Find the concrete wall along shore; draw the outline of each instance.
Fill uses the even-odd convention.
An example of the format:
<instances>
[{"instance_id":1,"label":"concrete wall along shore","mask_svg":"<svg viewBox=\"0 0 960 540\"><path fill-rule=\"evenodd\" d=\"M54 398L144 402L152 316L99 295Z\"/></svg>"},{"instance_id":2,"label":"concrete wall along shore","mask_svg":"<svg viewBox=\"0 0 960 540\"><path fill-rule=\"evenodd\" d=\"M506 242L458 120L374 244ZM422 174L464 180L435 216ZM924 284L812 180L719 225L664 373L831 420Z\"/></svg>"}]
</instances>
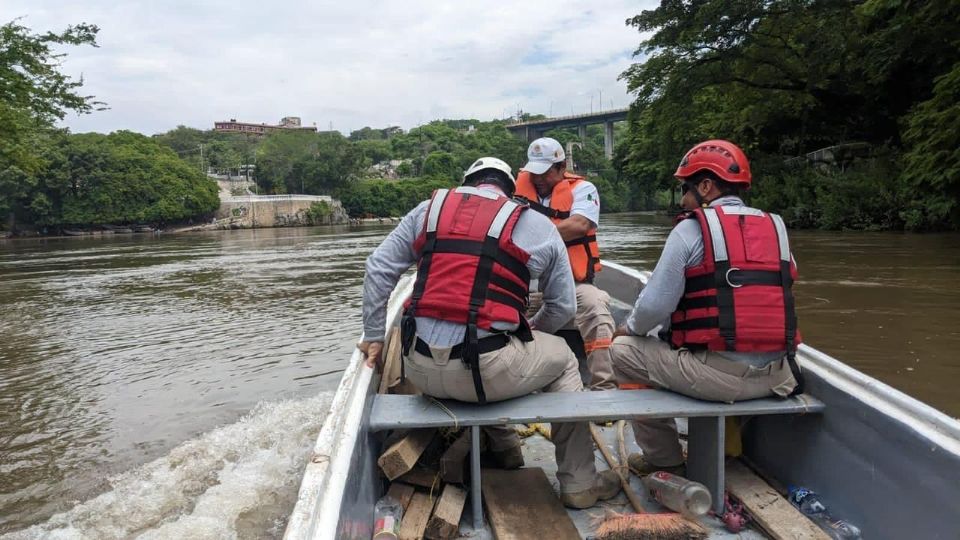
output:
<instances>
[{"instance_id":1,"label":"concrete wall along shore","mask_svg":"<svg viewBox=\"0 0 960 540\"><path fill-rule=\"evenodd\" d=\"M250 228L299 226L349 223L349 218L340 201L328 196L286 195L244 195L240 196L221 197L221 204L215 215L218 225L222 228ZM319 222L310 218L309 211L314 203L325 203L331 211Z\"/></svg>"}]
</instances>

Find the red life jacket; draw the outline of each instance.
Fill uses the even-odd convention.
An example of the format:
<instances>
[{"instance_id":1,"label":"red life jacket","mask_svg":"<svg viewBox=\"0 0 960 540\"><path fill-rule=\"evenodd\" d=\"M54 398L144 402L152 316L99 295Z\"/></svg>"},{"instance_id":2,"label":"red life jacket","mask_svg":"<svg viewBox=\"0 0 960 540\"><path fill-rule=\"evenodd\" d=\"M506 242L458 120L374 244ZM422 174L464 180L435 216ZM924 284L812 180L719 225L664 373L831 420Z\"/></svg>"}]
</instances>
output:
<instances>
[{"instance_id":1,"label":"red life jacket","mask_svg":"<svg viewBox=\"0 0 960 540\"><path fill-rule=\"evenodd\" d=\"M503 196L473 187L461 187L453 190L441 189L434 193L427 211L426 224L413 246L419 257L418 274L413 293L407 304L414 316L438 319L468 326L468 336L478 328L491 331L494 321L526 327L524 315L527 306L530 275L526 264L531 255L514 244L511 233L525 207Z\"/></svg>"},{"instance_id":2,"label":"red life jacket","mask_svg":"<svg viewBox=\"0 0 960 540\"><path fill-rule=\"evenodd\" d=\"M700 225L704 248L703 263L685 270L686 284L684 294L671 318L670 341L676 347L698 348L716 351L760 352L786 351L791 359L800 339L791 286L797 277L796 266L792 263L786 228L780 216L744 206L717 206L698 209L690 213Z\"/></svg>"}]
</instances>

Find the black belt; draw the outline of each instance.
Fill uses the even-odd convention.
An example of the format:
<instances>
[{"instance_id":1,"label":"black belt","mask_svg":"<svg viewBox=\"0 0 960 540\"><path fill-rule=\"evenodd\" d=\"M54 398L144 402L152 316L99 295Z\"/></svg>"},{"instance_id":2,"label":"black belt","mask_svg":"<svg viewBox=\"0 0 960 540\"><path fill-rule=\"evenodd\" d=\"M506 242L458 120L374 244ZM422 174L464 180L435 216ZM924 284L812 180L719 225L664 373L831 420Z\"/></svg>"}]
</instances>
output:
<instances>
[{"instance_id":1,"label":"black belt","mask_svg":"<svg viewBox=\"0 0 960 540\"><path fill-rule=\"evenodd\" d=\"M511 336L507 334L496 334L482 338L478 340L478 354L481 354L498 350L504 347L509 343ZM431 350L429 345L418 337L415 342L415 350L422 355L432 358ZM462 358L463 343L452 346L449 358L454 359Z\"/></svg>"}]
</instances>

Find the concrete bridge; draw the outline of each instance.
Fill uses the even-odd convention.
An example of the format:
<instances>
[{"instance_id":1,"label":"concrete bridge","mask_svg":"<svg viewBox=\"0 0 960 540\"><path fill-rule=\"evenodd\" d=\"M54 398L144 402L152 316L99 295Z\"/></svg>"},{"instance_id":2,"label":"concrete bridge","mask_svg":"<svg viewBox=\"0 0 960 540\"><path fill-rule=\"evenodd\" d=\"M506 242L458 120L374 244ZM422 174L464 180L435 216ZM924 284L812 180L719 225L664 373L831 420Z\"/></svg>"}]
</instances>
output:
<instances>
[{"instance_id":1,"label":"concrete bridge","mask_svg":"<svg viewBox=\"0 0 960 540\"><path fill-rule=\"evenodd\" d=\"M529 121L506 126L508 130L517 135L523 136L529 142L543 136L546 131L561 128L577 127L579 136L582 142L586 137L586 127L590 125L601 124L605 125L604 140L604 146L605 154L608 159L612 159L614 146L613 123L626 120L629 108L622 108L593 113Z\"/></svg>"}]
</instances>

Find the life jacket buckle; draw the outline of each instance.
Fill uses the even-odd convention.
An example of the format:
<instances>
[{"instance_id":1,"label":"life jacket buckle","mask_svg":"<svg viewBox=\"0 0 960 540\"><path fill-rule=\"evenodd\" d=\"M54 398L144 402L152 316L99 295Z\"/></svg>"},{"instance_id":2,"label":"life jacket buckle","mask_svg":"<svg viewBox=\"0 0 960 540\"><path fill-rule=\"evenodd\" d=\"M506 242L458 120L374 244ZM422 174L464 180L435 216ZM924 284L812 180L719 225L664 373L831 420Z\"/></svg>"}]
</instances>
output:
<instances>
[{"instance_id":1,"label":"life jacket buckle","mask_svg":"<svg viewBox=\"0 0 960 540\"><path fill-rule=\"evenodd\" d=\"M740 271L739 267L731 267L726 271L725 275L725 279L728 285L733 288L739 288L744 285L741 283L735 283L731 281L730 276L731 272L736 271Z\"/></svg>"}]
</instances>

